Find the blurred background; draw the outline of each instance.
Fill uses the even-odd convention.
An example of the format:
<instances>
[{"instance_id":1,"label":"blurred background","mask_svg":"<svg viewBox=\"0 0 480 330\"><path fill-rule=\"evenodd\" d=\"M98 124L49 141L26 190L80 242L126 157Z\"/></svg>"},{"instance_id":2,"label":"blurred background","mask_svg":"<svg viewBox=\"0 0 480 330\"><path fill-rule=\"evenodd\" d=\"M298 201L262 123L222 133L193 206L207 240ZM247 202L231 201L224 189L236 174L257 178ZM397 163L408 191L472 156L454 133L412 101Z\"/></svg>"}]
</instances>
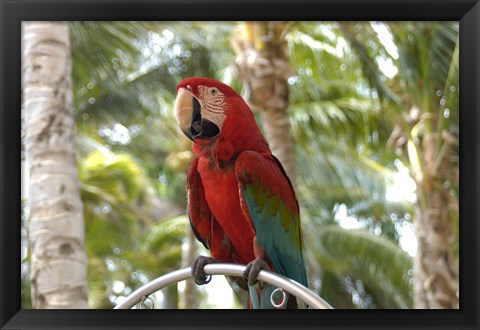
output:
<instances>
[{"instance_id":1,"label":"blurred background","mask_svg":"<svg viewBox=\"0 0 480 330\"><path fill-rule=\"evenodd\" d=\"M173 113L176 84L188 76L212 77L233 86L250 104L274 154L280 158L295 187L300 204L309 286L335 308L381 309L388 308L458 308L458 114L458 22L25 22L22 27L22 96L22 308L82 308L111 309L134 290L157 277L190 265L195 256L209 254L192 235L186 215L186 172L192 159L191 142L178 129ZM211 283L199 288L190 280L167 287L152 296L155 308L244 308L245 294L232 290L223 276L215 276Z\"/></svg>"}]
</instances>

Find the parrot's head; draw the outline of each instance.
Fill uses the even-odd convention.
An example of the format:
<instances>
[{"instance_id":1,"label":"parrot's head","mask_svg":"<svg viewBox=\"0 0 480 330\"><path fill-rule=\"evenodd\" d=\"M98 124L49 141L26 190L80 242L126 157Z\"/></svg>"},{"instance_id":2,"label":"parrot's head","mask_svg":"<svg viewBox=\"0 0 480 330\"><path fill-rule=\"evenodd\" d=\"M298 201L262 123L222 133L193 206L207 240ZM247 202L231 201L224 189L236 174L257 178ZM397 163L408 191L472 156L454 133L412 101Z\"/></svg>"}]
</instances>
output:
<instances>
[{"instance_id":1,"label":"parrot's head","mask_svg":"<svg viewBox=\"0 0 480 330\"><path fill-rule=\"evenodd\" d=\"M200 139L204 140L216 138L221 132L224 122L228 114L228 101L233 98L243 101L240 95L234 90L226 84L210 78L193 77L185 79L178 84L177 89L177 95L174 108L176 119L181 129L185 135L193 141Z\"/></svg>"}]
</instances>

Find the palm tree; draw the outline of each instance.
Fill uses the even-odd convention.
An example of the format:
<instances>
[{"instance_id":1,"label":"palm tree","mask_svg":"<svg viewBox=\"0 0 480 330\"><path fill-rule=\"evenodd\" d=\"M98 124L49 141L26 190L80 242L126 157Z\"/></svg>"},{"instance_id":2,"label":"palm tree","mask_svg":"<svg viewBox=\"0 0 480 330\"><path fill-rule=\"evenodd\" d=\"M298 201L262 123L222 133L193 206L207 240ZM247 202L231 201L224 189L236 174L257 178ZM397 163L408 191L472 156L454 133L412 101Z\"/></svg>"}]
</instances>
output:
<instances>
[{"instance_id":1,"label":"palm tree","mask_svg":"<svg viewBox=\"0 0 480 330\"><path fill-rule=\"evenodd\" d=\"M417 255L414 262L415 294L415 308L458 308L458 251L455 247L458 239L458 64L458 23L425 23L417 23L392 23L387 25L399 53L395 56L389 55L382 43L377 41L370 42L396 63L399 72L391 86L381 82L386 80L382 72L374 65L376 56L366 39L376 40L376 34L369 28L360 36L360 29L351 24L343 24L342 28L346 37L363 62L365 71L370 78L371 83L385 99L385 106L392 109L396 116L396 125L389 142L409 166L410 172L416 183L417 200L414 221L418 244Z\"/></svg>"},{"instance_id":2,"label":"palm tree","mask_svg":"<svg viewBox=\"0 0 480 330\"><path fill-rule=\"evenodd\" d=\"M393 258L377 258L370 254L374 251L380 254L385 246L392 246L396 253L402 253L398 245L399 235L395 227L406 221L404 215L411 211L409 205L396 205L386 199L386 188L393 176L392 167L384 165L394 161L394 154L384 148L381 142L386 140L393 125L384 117L380 115L381 108L377 98L372 97L368 84L362 73L358 57L348 52L345 41L338 29L338 23L319 24L314 22L302 22L294 26L286 36L288 44L288 55L295 72L288 80L290 89L290 120L297 147L298 181L298 192L305 232L306 254L309 265L311 282L314 289L337 308L407 308L412 307L409 280L410 257L406 256L398 274L405 274L405 282L399 286L393 286L397 299L381 297L381 291L374 285L382 276L380 269L394 269ZM349 216L357 220L358 224L369 231L369 236L361 231L351 231L338 227L335 213L341 203L348 207ZM351 258L380 272L365 272L348 262L349 266L337 268L325 261L333 255L338 256L338 265ZM335 225L337 230L323 231L326 225ZM350 252L344 255L333 253L333 249ZM328 255L323 246L332 247ZM393 241L393 245L389 245L385 240ZM362 294L365 299L357 300ZM360 250L358 246L368 247ZM320 232L329 232L322 236Z\"/></svg>"},{"instance_id":3,"label":"palm tree","mask_svg":"<svg viewBox=\"0 0 480 330\"><path fill-rule=\"evenodd\" d=\"M25 139L26 159L29 169L30 183L29 192L30 216L28 227L31 259L30 273L32 304L34 308L88 308L86 275L87 271L84 236L83 207L80 197L80 188L75 158L75 131L72 111L71 68L70 42L68 32L68 24L63 22L25 22L22 26L23 37L22 42L22 77L26 135Z\"/></svg>"}]
</instances>

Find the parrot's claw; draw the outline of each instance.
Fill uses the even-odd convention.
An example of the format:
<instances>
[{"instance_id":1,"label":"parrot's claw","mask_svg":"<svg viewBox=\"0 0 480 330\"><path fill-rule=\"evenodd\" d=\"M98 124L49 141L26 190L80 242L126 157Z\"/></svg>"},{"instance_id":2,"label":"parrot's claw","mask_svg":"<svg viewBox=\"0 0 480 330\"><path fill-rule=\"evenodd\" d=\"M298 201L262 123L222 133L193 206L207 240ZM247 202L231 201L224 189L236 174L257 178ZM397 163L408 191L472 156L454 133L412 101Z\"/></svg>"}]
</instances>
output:
<instances>
[{"instance_id":1,"label":"parrot's claw","mask_svg":"<svg viewBox=\"0 0 480 330\"><path fill-rule=\"evenodd\" d=\"M204 267L208 264L213 263L218 263L219 261L220 260L210 257L202 256L198 256L194 261L191 266L191 273L193 277L196 284L199 285L203 285L209 283L211 280L211 276L207 276L204 271Z\"/></svg>"},{"instance_id":2,"label":"parrot's claw","mask_svg":"<svg viewBox=\"0 0 480 330\"><path fill-rule=\"evenodd\" d=\"M260 281L258 281L258 276L261 270L270 270L270 268L263 258L258 258L254 260L247 264L246 268L243 274L243 278L247 281L249 286L253 286Z\"/></svg>"}]
</instances>

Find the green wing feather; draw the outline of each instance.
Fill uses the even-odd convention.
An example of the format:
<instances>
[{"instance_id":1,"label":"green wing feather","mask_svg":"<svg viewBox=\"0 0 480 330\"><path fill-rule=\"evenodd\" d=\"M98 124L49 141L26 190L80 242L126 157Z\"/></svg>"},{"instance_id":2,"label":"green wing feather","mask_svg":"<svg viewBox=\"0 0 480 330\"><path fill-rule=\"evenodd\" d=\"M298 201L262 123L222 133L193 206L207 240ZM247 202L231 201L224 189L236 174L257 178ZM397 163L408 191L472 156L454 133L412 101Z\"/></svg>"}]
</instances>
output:
<instances>
[{"instance_id":1,"label":"green wing feather","mask_svg":"<svg viewBox=\"0 0 480 330\"><path fill-rule=\"evenodd\" d=\"M292 186L279 161L272 156L267 157L252 151L246 151L239 156L235 165L243 211L252 221L256 231L256 238L258 243L264 250L274 267L276 272L307 286L307 281L302 249L302 239L300 219L298 204Z\"/></svg>"}]
</instances>

